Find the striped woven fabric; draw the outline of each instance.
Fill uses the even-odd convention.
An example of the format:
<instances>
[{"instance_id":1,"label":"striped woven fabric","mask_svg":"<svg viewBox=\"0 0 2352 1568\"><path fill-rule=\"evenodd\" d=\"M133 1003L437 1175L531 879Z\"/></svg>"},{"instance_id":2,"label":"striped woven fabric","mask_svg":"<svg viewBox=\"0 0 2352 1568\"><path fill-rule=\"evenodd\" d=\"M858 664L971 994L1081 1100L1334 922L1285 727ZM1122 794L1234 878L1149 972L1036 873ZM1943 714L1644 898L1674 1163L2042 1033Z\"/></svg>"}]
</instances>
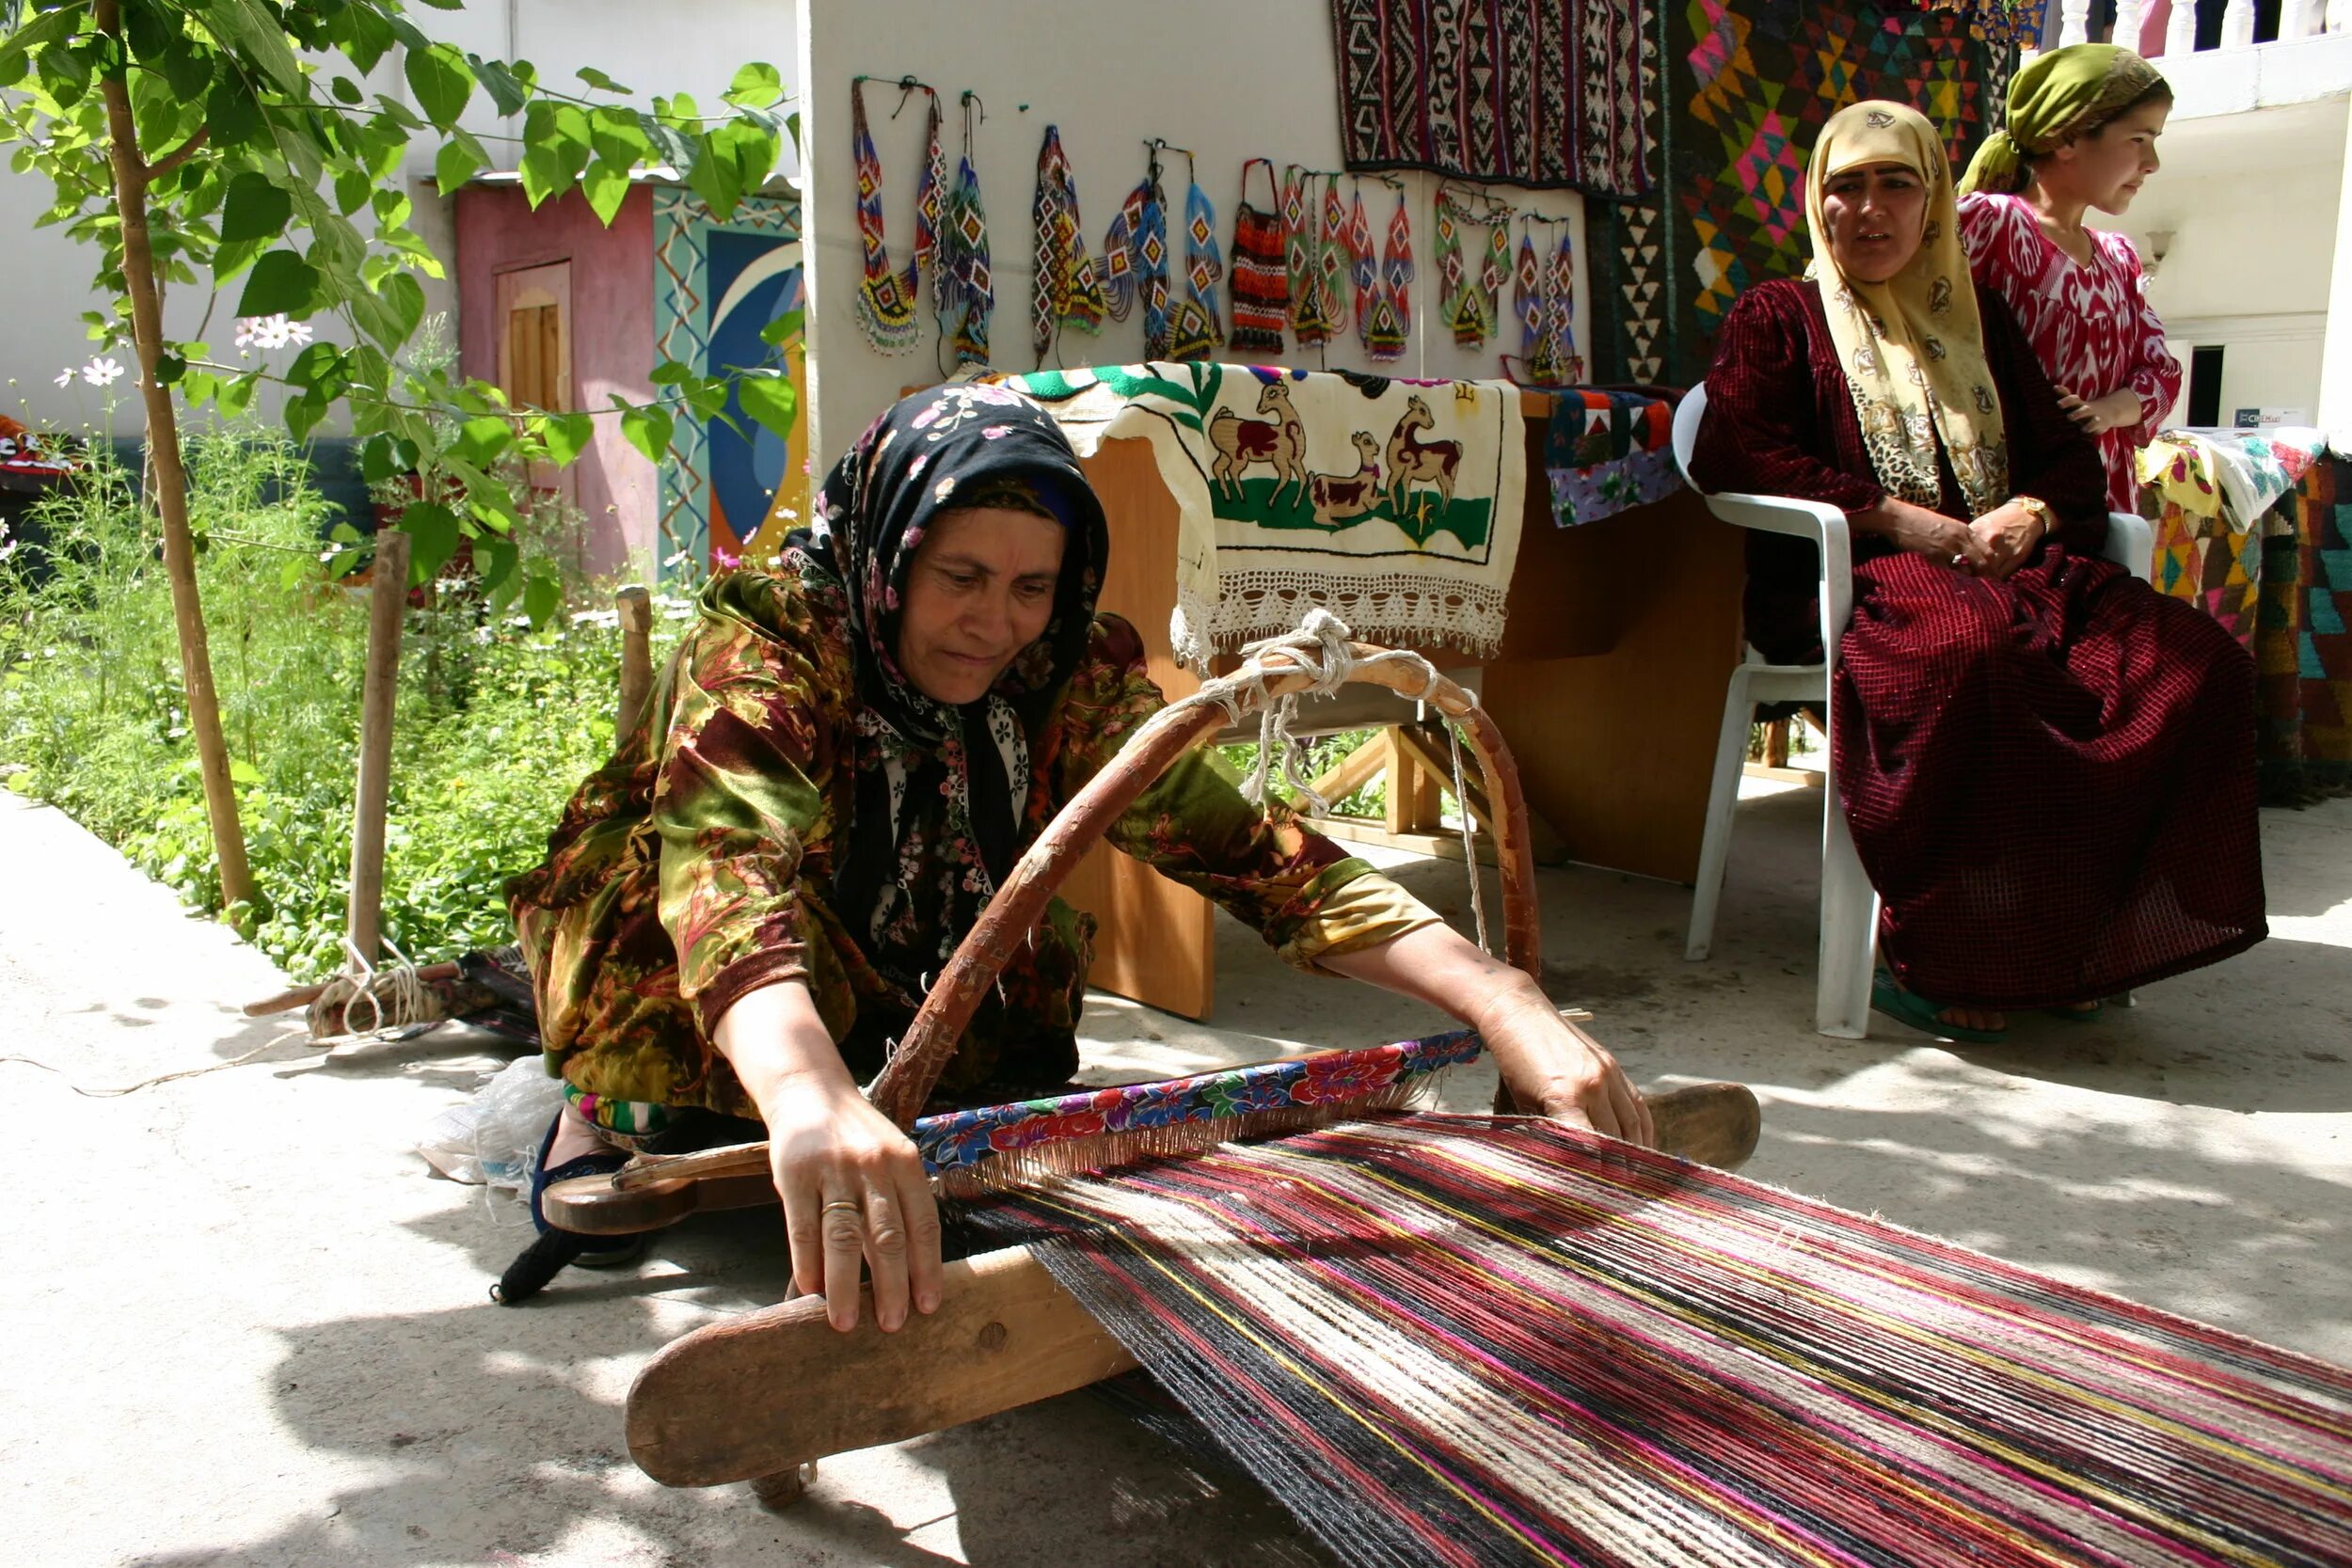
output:
<instances>
[{"instance_id":1,"label":"striped woven fabric","mask_svg":"<svg viewBox=\"0 0 2352 1568\"><path fill-rule=\"evenodd\" d=\"M1416 1114L1361 1121L1008 1194L969 1216L993 1236L1032 1243L1049 1267L1251 1471L1349 1563L1739 1565L2352 1565L2352 1373L1748 1181L1541 1121Z\"/></svg>"}]
</instances>

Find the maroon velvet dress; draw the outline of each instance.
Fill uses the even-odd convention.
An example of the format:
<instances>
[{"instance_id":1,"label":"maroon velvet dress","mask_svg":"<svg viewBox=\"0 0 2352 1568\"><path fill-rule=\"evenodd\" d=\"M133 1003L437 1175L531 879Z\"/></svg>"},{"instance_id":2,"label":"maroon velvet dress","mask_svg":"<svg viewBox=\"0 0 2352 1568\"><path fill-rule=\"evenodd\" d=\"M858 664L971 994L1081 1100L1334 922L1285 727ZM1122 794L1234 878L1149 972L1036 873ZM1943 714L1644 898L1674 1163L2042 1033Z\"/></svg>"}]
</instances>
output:
<instances>
[{"instance_id":1,"label":"maroon velvet dress","mask_svg":"<svg viewBox=\"0 0 2352 1568\"><path fill-rule=\"evenodd\" d=\"M1985 355L2002 402L2014 493L2045 500L2061 520L2057 534L2003 582L1978 579L1876 536L1853 535L1854 615L1840 646L1832 740L1839 789L1863 864L1883 899L1880 956L1905 986L1936 1002L2014 1009L2099 998L2232 956L2266 935L2256 812L2252 660L2227 630L2185 602L2164 597L2104 558L2106 477L2095 446L2065 418L2031 349L1997 294L1979 287ZM1752 288L1727 316L1707 380L1708 405L1691 465L1705 488L1820 499L1852 514L1881 499L1815 284L1780 280ZM1761 533L1750 536L1748 640L1775 661L1819 658L1817 554L1805 541ZM1947 464L1941 511L1969 515Z\"/></svg>"}]
</instances>

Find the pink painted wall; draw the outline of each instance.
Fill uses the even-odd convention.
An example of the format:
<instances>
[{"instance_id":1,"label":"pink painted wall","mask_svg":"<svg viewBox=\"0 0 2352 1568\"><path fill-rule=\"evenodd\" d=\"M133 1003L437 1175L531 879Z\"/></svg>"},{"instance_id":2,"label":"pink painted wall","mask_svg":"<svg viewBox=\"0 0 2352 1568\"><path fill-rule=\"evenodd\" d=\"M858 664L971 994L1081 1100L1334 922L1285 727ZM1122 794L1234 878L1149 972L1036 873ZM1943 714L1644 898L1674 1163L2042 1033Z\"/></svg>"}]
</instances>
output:
<instances>
[{"instance_id":1,"label":"pink painted wall","mask_svg":"<svg viewBox=\"0 0 2352 1568\"><path fill-rule=\"evenodd\" d=\"M504 271L570 261L570 357L578 408L598 412L595 438L575 465L578 501L587 515L586 562L596 574L633 574L650 582L656 553L659 490L656 467L624 440L610 397L647 402L654 390L646 376L654 366L652 197L648 187L632 187L609 230L578 194L568 194L532 212L519 186L467 185L455 197L460 368L464 374L495 383L498 372L497 276Z\"/></svg>"}]
</instances>

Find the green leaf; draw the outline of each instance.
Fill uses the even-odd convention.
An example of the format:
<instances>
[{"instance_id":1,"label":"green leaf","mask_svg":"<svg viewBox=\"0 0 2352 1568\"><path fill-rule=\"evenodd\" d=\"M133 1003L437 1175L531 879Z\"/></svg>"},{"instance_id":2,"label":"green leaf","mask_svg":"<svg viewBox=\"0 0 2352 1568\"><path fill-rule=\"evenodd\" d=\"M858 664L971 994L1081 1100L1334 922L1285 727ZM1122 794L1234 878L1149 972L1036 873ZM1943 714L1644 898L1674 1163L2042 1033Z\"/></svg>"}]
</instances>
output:
<instances>
[{"instance_id":1,"label":"green leaf","mask_svg":"<svg viewBox=\"0 0 2352 1568\"><path fill-rule=\"evenodd\" d=\"M616 166L600 158L588 166L581 179L581 192L601 224L609 229L627 198L630 186L628 167Z\"/></svg>"},{"instance_id":2,"label":"green leaf","mask_svg":"<svg viewBox=\"0 0 2352 1568\"><path fill-rule=\"evenodd\" d=\"M489 95L501 116L511 116L522 111L530 95L521 79L503 63L470 55L475 77Z\"/></svg>"},{"instance_id":3,"label":"green leaf","mask_svg":"<svg viewBox=\"0 0 2352 1568\"><path fill-rule=\"evenodd\" d=\"M368 203L374 193L374 182L366 170L347 167L336 173L334 186L337 208L340 213L348 215Z\"/></svg>"},{"instance_id":4,"label":"green leaf","mask_svg":"<svg viewBox=\"0 0 2352 1568\"><path fill-rule=\"evenodd\" d=\"M284 419L290 433L297 442L304 441L327 412L330 400L314 388L298 398L288 399L284 408Z\"/></svg>"},{"instance_id":5,"label":"green leaf","mask_svg":"<svg viewBox=\"0 0 2352 1568\"><path fill-rule=\"evenodd\" d=\"M206 122L212 133L210 146L224 152L263 139L267 131L259 102L241 77L233 71L223 71L214 82L205 98Z\"/></svg>"},{"instance_id":6,"label":"green leaf","mask_svg":"<svg viewBox=\"0 0 2352 1568\"><path fill-rule=\"evenodd\" d=\"M803 334L805 324L805 309L795 309L772 320L760 329L761 340L772 347L781 348Z\"/></svg>"},{"instance_id":7,"label":"green leaf","mask_svg":"<svg viewBox=\"0 0 2352 1568\"><path fill-rule=\"evenodd\" d=\"M413 276L404 271L394 273L384 278L375 291L376 295L392 314L398 328L394 335L399 342L405 342L421 323L425 306L423 291Z\"/></svg>"},{"instance_id":8,"label":"green leaf","mask_svg":"<svg viewBox=\"0 0 2352 1568\"><path fill-rule=\"evenodd\" d=\"M561 607L562 592L560 581L552 577L534 573L529 579L523 594L523 610L534 627L543 627Z\"/></svg>"},{"instance_id":9,"label":"green leaf","mask_svg":"<svg viewBox=\"0 0 2352 1568\"><path fill-rule=\"evenodd\" d=\"M594 438L593 418L585 413L548 415L539 435L548 451L548 461L559 467L569 466Z\"/></svg>"},{"instance_id":10,"label":"green leaf","mask_svg":"<svg viewBox=\"0 0 2352 1568\"><path fill-rule=\"evenodd\" d=\"M438 195L449 197L469 181L476 172L489 166L489 159L478 141L465 131L454 132L437 156L435 173Z\"/></svg>"},{"instance_id":11,"label":"green leaf","mask_svg":"<svg viewBox=\"0 0 2352 1568\"><path fill-rule=\"evenodd\" d=\"M345 6L329 19L329 30L353 66L363 75L370 74L395 40L387 19L371 6Z\"/></svg>"},{"instance_id":12,"label":"green leaf","mask_svg":"<svg viewBox=\"0 0 2352 1568\"><path fill-rule=\"evenodd\" d=\"M364 102L365 95L358 84L347 75L338 74L331 79L330 91L338 103L347 105L357 105Z\"/></svg>"},{"instance_id":13,"label":"green leaf","mask_svg":"<svg viewBox=\"0 0 2352 1568\"><path fill-rule=\"evenodd\" d=\"M448 508L435 503L420 501L406 506L400 519L400 529L411 538L411 552L407 586L414 587L430 581L455 552L462 531L458 518Z\"/></svg>"},{"instance_id":14,"label":"green leaf","mask_svg":"<svg viewBox=\"0 0 2352 1568\"><path fill-rule=\"evenodd\" d=\"M633 447L658 467L665 460L674 428L674 418L668 410L659 405L640 408L624 405L625 410L621 419L622 433ZM613 403L623 404L616 394Z\"/></svg>"},{"instance_id":15,"label":"green leaf","mask_svg":"<svg viewBox=\"0 0 2352 1568\"><path fill-rule=\"evenodd\" d=\"M87 14L79 5L45 11L0 41L0 87L13 86L25 75L28 52L70 38Z\"/></svg>"},{"instance_id":16,"label":"green leaf","mask_svg":"<svg viewBox=\"0 0 2352 1568\"><path fill-rule=\"evenodd\" d=\"M237 173L229 185L223 207L220 238L225 242L269 239L284 233L292 217L292 198L289 193L257 172Z\"/></svg>"},{"instance_id":17,"label":"green leaf","mask_svg":"<svg viewBox=\"0 0 2352 1568\"><path fill-rule=\"evenodd\" d=\"M186 373L186 361L179 355L165 353L158 356L155 380L159 386L172 386L183 381Z\"/></svg>"},{"instance_id":18,"label":"green leaf","mask_svg":"<svg viewBox=\"0 0 2352 1568\"><path fill-rule=\"evenodd\" d=\"M406 56L405 75L421 111L436 125L444 129L452 129L469 103L475 78L464 54L447 43L436 43L427 51L411 53Z\"/></svg>"},{"instance_id":19,"label":"green leaf","mask_svg":"<svg viewBox=\"0 0 2352 1568\"><path fill-rule=\"evenodd\" d=\"M637 111L610 105L597 107L589 115L591 147L597 157L626 171L651 158L656 149Z\"/></svg>"},{"instance_id":20,"label":"green leaf","mask_svg":"<svg viewBox=\"0 0 2352 1568\"><path fill-rule=\"evenodd\" d=\"M758 371L748 374L737 385L737 392L745 412L765 428L788 441L792 434L798 411L798 393L791 382L779 372Z\"/></svg>"},{"instance_id":21,"label":"green leaf","mask_svg":"<svg viewBox=\"0 0 2352 1568\"><path fill-rule=\"evenodd\" d=\"M677 387L694 378L695 372L691 366L681 361L664 359L649 372L648 379L652 385L662 387Z\"/></svg>"},{"instance_id":22,"label":"green leaf","mask_svg":"<svg viewBox=\"0 0 2352 1568\"><path fill-rule=\"evenodd\" d=\"M478 466L485 466L493 462L514 443L514 434L506 420L486 416L465 421L459 428L454 453L468 463Z\"/></svg>"},{"instance_id":23,"label":"green leaf","mask_svg":"<svg viewBox=\"0 0 2352 1568\"><path fill-rule=\"evenodd\" d=\"M630 96L634 90L617 83L601 71L592 67L580 67L577 73L579 79L593 89Z\"/></svg>"},{"instance_id":24,"label":"green leaf","mask_svg":"<svg viewBox=\"0 0 2352 1568\"><path fill-rule=\"evenodd\" d=\"M525 150L518 166L523 190L530 207L534 211L564 187L561 162L551 149L545 146L533 146Z\"/></svg>"},{"instance_id":25,"label":"green leaf","mask_svg":"<svg viewBox=\"0 0 2352 1568\"><path fill-rule=\"evenodd\" d=\"M215 405L224 418L234 419L249 411L260 379L259 372L249 372L244 375L223 383L215 396Z\"/></svg>"},{"instance_id":26,"label":"green leaf","mask_svg":"<svg viewBox=\"0 0 2352 1568\"><path fill-rule=\"evenodd\" d=\"M514 542L505 538L493 537L475 541L474 557L482 591L491 597L494 607L512 597L516 588L511 585L519 558L519 549Z\"/></svg>"},{"instance_id":27,"label":"green leaf","mask_svg":"<svg viewBox=\"0 0 2352 1568\"><path fill-rule=\"evenodd\" d=\"M723 95L725 102L744 109L766 109L783 97L782 78L775 67L764 62L750 62L739 69L728 90Z\"/></svg>"},{"instance_id":28,"label":"green leaf","mask_svg":"<svg viewBox=\"0 0 2352 1568\"><path fill-rule=\"evenodd\" d=\"M361 478L370 484L381 483L391 479L401 471L395 460L393 442L389 436L380 435L362 442L358 452Z\"/></svg>"},{"instance_id":29,"label":"green leaf","mask_svg":"<svg viewBox=\"0 0 2352 1568\"><path fill-rule=\"evenodd\" d=\"M264 316L282 313L297 317L308 316L313 306L322 281L318 271L291 250L278 249L266 252L255 262L234 313L241 317Z\"/></svg>"},{"instance_id":30,"label":"green leaf","mask_svg":"<svg viewBox=\"0 0 2352 1568\"><path fill-rule=\"evenodd\" d=\"M215 38L259 66L276 87L291 97L307 98L306 85L281 21L259 0L209 0L195 8Z\"/></svg>"},{"instance_id":31,"label":"green leaf","mask_svg":"<svg viewBox=\"0 0 2352 1568\"><path fill-rule=\"evenodd\" d=\"M250 762L241 758L231 758L229 763L229 773L233 784L249 787L263 783L263 775L258 768Z\"/></svg>"}]
</instances>

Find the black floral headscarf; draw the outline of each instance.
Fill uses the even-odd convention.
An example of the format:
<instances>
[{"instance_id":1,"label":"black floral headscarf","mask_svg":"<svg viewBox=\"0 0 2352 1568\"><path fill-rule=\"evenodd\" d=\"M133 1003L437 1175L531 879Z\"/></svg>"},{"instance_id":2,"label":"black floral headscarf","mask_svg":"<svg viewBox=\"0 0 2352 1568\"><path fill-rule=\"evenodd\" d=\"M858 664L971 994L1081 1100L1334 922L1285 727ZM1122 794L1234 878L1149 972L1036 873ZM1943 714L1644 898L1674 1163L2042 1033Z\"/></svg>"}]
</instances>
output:
<instances>
[{"instance_id":1,"label":"black floral headscarf","mask_svg":"<svg viewBox=\"0 0 2352 1568\"><path fill-rule=\"evenodd\" d=\"M828 476L810 528L788 536L787 562L805 576L839 583L852 631L860 695L855 815L834 882L837 911L883 974L916 995L970 927L1012 864L1034 742L1087 648L1108 544L1104 515L1058 426L1034 401L1005 388L953 383L907 396L877 420ZM1043 634L1012 661L985 698L959 706L927 696L900 670L896 652L907 574L933 520L944 513L1016 497L1033 499L1065 527L1065 549L1051 618Z\"/></svg>"}]
</instances>

